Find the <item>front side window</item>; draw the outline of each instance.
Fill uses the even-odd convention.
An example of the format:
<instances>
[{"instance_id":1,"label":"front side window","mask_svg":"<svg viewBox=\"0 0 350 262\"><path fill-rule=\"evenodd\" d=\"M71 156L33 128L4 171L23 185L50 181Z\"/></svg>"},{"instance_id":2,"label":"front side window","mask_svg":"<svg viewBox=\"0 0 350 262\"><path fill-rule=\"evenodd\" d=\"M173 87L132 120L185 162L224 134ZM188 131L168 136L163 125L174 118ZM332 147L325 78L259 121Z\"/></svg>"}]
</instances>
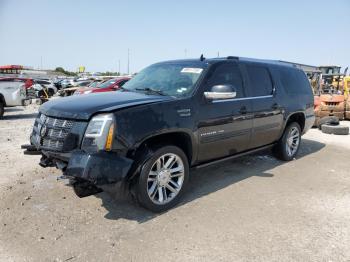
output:
<instances>
[{"instance_id":1,"label":"front side window","mask_svg":"<svg viewBox=\"0 0 350 262\"><path fill-rule=\"evenodd\" d=\"M231 63L224 63L219 65L212 70L214 70L212 74L210 75L208 80L206 84L208 92L213 86L218 85L229 85L233 86L236 90L236 98L241 98L245 96L243 88L243 82L240 71L237 64Z\"/></svg>"},{"instance_id":2,"label":"front side window","mask_svg":"<svg viewBox=\"0 0 350 262\"><path fill-rule=\"evenodd\" d=\"M247 65L246 67L249 79L252 95L253 96L263 96L272 95L273 93L273 86L270 75L268 69L262 66L252 65Z\"/></svg>"},{"instance_id":3,"label":"front side window","mask_svg":"<svg viewBox=\"0 0 350 262\"><path fill-rule=\"evenodd\" d=\"M192 92L194 87L204 70L203 64L191 63L158 63L160 64L151 65L140 72L123 86L123 89L131 91L145 91L143 92L151 91L165 95L179 97L188 96Z\"/></svg>"}]
</instances>

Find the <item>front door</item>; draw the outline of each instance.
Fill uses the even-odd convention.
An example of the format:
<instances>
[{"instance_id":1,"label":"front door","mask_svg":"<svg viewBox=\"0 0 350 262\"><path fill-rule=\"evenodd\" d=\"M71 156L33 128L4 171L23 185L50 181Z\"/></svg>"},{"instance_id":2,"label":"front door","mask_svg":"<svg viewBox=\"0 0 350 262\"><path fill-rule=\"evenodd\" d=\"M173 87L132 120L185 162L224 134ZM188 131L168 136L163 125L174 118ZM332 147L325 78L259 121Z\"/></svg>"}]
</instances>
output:
<instances>
[{"instance_id":1,"label":"front door","mask_svg":"<svg viewBox=\"0 0 350 262\"><path fill-rule=\"evenodd\" d=\"M198 118L198 139L199 143L198 154L198 161L202 162L227 156L246 150L249 146L252 126L251 102L247 99L241 74L238 64L232 61L228 61L213 65L208 74L208 77L200 90L201 94L205 92L210 91L212 86L219 85L231 85L235 87L237 93L236 98L221 100L207 101L202 94L203 99L199 107Z\"/></svg>"}]
</instances>

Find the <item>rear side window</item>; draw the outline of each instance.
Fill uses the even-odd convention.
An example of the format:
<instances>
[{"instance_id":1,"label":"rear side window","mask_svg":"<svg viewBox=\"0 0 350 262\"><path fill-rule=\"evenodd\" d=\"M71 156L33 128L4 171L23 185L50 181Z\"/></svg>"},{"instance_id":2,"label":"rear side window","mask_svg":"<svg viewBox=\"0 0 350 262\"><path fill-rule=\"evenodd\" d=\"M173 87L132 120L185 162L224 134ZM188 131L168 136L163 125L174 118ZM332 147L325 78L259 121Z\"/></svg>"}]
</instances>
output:
<instances>
[{"instance_id":1,"label":"rear side window","mask_svg":"<svg viewBox=\"0 0 350 262\"><path fill-rule=\"evenodd\" d=\"M208 89L214 86L215 85L231 85L235 87L236 91L236 98L239 98L244 97L243 82L240 71L237 64L231 63L224 63L219 65L215 68L213 73L208 80L207 85Z\"/></svg>"},{"instance_id":2,"label":"rear side window","mask_svg":"<svg viewBox=\"0 0 350 262\"><path fill-rule=\"evenodd\" d=\"M280 80L285 90L288 94L311 94L312 92L309 82L306 76L303 72L295 70L287 69L281 69L279 70L280 74Z\"/></svg>"},{"instance_id":3,"label":"rear side window","mask_svg":"<svg viewBox=\"0 0 350 262\"><path fill-rule=\"evenodd\" d=\"M263 96L272 95L273 91L273 86L270 74L267 68L261 66L251 65L247 65L246 67L249 79L251 89L253 97L258 96Z\"/></svg>"}]
</instances>

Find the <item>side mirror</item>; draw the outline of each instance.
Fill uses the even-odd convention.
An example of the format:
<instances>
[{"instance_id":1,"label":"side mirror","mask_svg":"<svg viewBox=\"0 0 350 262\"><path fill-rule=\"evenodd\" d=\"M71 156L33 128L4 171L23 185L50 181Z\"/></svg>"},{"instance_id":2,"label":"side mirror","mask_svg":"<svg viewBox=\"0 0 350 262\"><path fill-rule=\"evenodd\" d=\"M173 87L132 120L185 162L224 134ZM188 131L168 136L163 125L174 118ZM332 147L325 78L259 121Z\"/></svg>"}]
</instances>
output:
<instances>
[{"instance_id":1,"label":"side mirror","mask_svg":"<svg viewBox=\"0 0 350 262\"><path fill-rule=\"evenodd\" d=\"M216 100L231 99L236 97L236 89L231 85L216 85L212 87L210 92L204 92L204 95L206 99L211 100Z\"/></svg>"}]
</instances>

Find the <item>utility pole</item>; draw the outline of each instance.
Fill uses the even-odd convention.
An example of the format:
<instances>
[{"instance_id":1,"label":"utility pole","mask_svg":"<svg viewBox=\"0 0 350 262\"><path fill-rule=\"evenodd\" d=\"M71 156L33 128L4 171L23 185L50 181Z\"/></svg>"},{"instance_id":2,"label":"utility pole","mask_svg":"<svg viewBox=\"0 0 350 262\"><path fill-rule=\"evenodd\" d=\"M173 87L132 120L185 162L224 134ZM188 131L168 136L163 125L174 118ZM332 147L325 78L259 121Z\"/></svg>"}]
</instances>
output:
<instances>
[{"instance_id":1,"label":"utility pole","mask_svg":"<svg viewBox=\"0 0 350 262\"><path fill-rule=\"evenodd\" d=\"M121 75L120 68L120 58L118 61L118 71L119 75Z\"/></svg>"},{"instance_id":2,"label":"utility pole","mask_svg":"<svg viewBox=\"0 0 350 262\"><path fill-rule=\"evenodd\" d=\"M130 70L129 72L130 68L130 51L128 47L127 61L127 73L129 76L130 72Z\"/></svg>"},{"instance_id":3,"label":"utility pole","mask_svg":"<svg viewBox=\"0 0 350 262\"><path fill-rule=\"evenodd\" d=\"M217 55L217 57L220 57L219 52L218 50Z\"/></svg>"}]
</instances>

